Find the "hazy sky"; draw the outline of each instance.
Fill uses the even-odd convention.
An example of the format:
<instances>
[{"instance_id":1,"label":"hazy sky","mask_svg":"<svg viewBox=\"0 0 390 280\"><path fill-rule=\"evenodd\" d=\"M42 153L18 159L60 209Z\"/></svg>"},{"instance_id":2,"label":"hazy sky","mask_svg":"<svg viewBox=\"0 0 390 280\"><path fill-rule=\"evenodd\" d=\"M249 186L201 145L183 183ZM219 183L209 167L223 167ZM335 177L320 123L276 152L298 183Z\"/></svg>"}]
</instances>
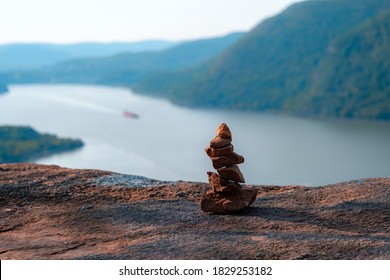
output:
<instances>
[{"instance_id":1,"label":"hazy sky","mask_svg":"<svg viewBox=\"0 0 390 280\"><path fill-rule=\"evenodd\" d=\"M275 14L297 0L0 0L0 43L21 42L51 42L64 43L86 41L98 41L102 42L115 41L136 41L148 39L160 39L177 40L208 37L223 35L233 31L247 31L263 19Z\"/></svg>"}]
</instances>

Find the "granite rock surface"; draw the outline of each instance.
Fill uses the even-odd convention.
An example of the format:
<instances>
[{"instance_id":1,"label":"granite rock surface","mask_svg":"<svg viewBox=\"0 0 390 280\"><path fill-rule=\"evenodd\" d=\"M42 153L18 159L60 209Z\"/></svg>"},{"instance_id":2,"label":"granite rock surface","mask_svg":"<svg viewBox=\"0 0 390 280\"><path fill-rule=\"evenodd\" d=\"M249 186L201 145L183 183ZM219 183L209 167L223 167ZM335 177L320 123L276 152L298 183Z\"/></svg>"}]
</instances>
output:
<instances>
[{"instance_id":1,"label":"granite rock surface","mask_svg":"<svg viewBox=\"0 0 390 280\"><path fill-rule=\"evenodd\" d=\"M251 207L230 215L212 215L199 210L200 199L211 187L205 183L177 181L173 182L160 181L142 177L95 170L79 170L35 164L9 164L0 166L0 259L7 259L390 259L390 178L375 178L350 181L331 185L314 187L292 186L250 186L258 191L257 198Z\"/></svg>"}]
</instances>

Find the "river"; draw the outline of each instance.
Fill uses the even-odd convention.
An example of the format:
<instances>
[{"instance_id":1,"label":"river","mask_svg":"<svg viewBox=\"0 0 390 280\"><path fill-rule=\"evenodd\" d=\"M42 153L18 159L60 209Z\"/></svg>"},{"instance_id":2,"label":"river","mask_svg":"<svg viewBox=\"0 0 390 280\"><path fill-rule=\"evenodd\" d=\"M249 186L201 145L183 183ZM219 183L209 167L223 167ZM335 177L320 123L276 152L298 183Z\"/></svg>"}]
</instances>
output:
<instances>
[{"instance_id":1,"label":"river","mask_svg":"<svg viewBox=\"0 0 390 280\"><path fill-rule=\"evenodd\" d=\"M101 169L165 180L176 180L207 181L206 171L212 170L211 162L203 150L215 135L215 130L220 123L226 122L232 130L235 151L245 157L245 163L240 166L248 184L270 184L285 185L289 184L322 185L343 181L368 177L390 177L390 123L343 120L321 120L263 113L192 109L175 106L168 101L134 94L129 89L99 86L65 85L21 85L9 87L9 93L0 96L0 125L29 125L41 132L47 132L63 137L72 137L81 138L86 144L84 148L73 152L59 154L40 159L37 163L54 164L67 167ZM124 110L139 114L139 119L123 117Z\"/></svg>"}]
</instances>

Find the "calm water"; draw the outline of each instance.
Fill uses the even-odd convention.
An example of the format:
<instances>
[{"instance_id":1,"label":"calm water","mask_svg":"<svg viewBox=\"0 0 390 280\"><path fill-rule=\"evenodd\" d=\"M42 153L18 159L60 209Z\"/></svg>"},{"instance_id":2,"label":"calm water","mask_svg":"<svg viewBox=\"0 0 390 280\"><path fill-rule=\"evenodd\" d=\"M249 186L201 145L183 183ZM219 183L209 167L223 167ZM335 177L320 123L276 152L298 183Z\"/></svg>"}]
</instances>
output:
<instances>
[{"instance_id":1,"label":"calm water","mask_svg":"<svg viewBox=\"0 0 390 280\"><path fill-rule=\"evenodd\" d=\"M159 179L174 180L178 179L200 181L207 181L206 171L213 169L210 162L203 149L214 136L216 128L221 122L227 122L233 133L233 143L237 152L245 156L246 162L240 166L248 183L261 184L295 184L318 185L367 177L390 176L390 124L350 121L330 121L303 119L294 117L255 113L188 109L175 106L166 101L135 95L126 89L95 86L33 85L35 86L11 86L9 94L0 96L0 124L29 125L42 132L54 133L64 137L77 137L85 140L86 146L78 151L53 156L37 161L46 164L55 164L68 167L105 169L129 174L136 174ZM140 119L131 119L123 117L124 108L140 115Z\"/></svg>"}]
</instances>

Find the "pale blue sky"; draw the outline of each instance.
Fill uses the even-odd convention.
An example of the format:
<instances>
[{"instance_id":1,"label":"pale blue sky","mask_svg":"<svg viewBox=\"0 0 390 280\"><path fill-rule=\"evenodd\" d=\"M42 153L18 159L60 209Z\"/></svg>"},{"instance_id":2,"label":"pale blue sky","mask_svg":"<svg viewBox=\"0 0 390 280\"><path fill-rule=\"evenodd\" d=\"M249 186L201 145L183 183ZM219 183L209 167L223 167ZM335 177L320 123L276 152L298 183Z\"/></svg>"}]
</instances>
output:
<instances>
[{"instance_id":1,"label":"pale blue sky","mask_svg":"<svg viewBox=\"0 0 390 280\"><path fill-rule=\"evenodd\" d=\"M201 38L223 35L233 31L247 31L262 20L279 12L298 0L0 0L0 44L16 42L44 42L67 43L86 41L108 42L113 41L138 41L148 39L156 39L177 40Z\"/></svg>"}]
</instances>

